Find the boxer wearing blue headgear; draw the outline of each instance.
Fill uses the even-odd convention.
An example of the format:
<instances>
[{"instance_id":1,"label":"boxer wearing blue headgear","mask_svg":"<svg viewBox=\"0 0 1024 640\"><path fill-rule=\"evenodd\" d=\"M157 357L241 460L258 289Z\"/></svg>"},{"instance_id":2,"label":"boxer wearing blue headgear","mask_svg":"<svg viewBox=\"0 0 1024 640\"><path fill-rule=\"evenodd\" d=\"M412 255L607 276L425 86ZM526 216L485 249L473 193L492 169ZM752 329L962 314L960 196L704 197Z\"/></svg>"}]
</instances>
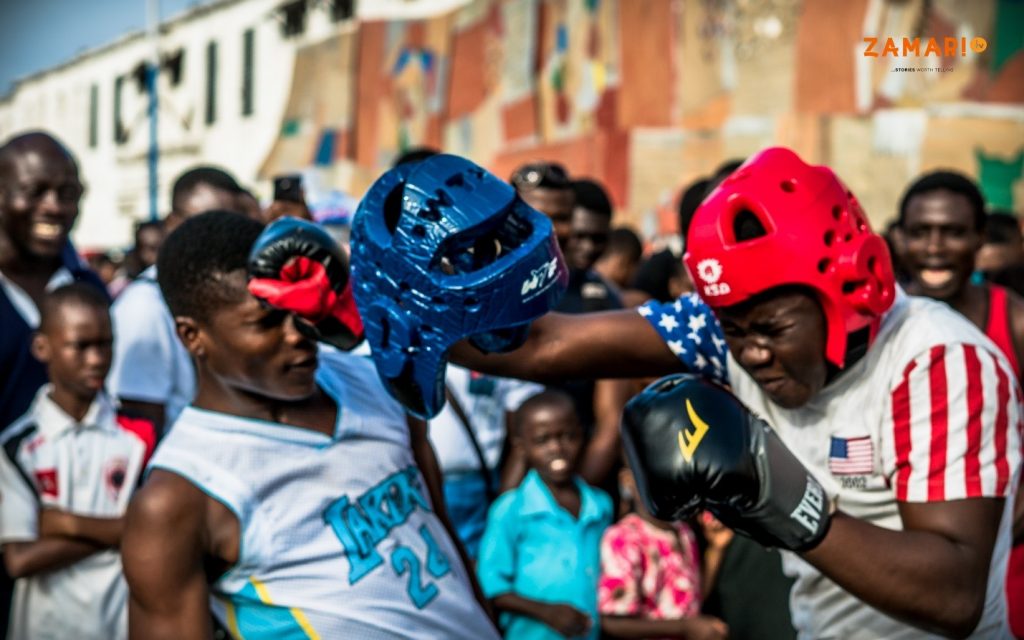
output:
<instances>
[{"instance_id":1,"label":"boxer wearing blue headgear","mask_svg":"<svg viewBox=\"0 0 1024 640\"><path fill-rule=\"evenodd\" d=\"M464 158L439 154L414 165L401 165L383 175L371 188L357 209L352 228L352 265L353 291L378 372L390 392L411 412L426 419L435 416L444 405L444 375L449 347L468 336L481 351L503 351L515 348L525 339L528 323L551 309L566 289L568 275L548 219L521 201L511 186Z\"/></svg>"}]
</instances>

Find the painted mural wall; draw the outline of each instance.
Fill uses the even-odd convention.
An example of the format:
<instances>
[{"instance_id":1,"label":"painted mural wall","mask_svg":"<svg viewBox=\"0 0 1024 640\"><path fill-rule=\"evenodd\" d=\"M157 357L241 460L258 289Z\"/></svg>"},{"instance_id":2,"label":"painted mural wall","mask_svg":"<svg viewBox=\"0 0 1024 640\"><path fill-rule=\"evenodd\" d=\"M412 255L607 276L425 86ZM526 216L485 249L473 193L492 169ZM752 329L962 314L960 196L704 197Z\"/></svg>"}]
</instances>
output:
<instances>
[{"instance_id":1,"label":"painted mural wall","mask_svg":"<svg viewBox=\"0 0 1024 640\"><path fill-rule=\"evenodd\" d=\"M364 22L322 43L299 51L279 139L262 167L262 177L316 166L326 179L357 196L406 148L425 144L472 158L505 178L522 162L539 159L562 161L572 173L603 180L623 218L647 233L672 232L674 200L680 188L724 162L773 144L792 146L808 160L832 165L856 193L877 227L893 216L902 189L918 172L951 166L979 178L991 205L1024 210L1024 3L1017 0L772 0L478 0L445 15L417 21Z\"/></svg>"}]
</instances>

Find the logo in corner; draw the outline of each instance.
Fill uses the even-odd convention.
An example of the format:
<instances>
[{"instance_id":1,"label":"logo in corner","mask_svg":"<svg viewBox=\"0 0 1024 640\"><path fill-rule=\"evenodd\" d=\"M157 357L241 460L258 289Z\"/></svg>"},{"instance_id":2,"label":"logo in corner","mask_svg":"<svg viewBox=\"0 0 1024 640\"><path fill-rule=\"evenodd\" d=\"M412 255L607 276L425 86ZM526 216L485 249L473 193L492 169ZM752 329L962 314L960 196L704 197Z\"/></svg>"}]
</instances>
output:
<instances>
[{"instance_id":1,"label":"logo in corner","mask_svg":"<svg viewBox=\"0 0 1024 640\"><path fill-rule=\"evenodd\" d=\"M694 409L689 399L686 399L686 408L689 419L693 426L692 430L683 429L677 435L679 448L684 458L688 462L692 462L693 456L696 450L709 429L709 425L701 419Z\"/></svg>"}]
</instances>

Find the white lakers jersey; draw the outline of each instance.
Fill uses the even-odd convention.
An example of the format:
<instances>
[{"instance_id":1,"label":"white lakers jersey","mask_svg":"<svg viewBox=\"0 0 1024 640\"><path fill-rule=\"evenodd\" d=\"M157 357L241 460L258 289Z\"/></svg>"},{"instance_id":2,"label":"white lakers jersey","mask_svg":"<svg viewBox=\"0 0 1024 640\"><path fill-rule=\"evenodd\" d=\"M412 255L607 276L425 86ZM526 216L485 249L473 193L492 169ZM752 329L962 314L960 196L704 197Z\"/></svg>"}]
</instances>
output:
<instances>
[{"instance_id":1,"label":"white lakers jersey","mask_svg":"<svg viewBox=\"0 0 1024 640\"><path fill-rule=\"evenodd\" d=\"M403 638L489 639L499 637L474 598L469 579L452 542L433 511L428 491L412 456L405 417L399 405L387 396L369 360L339 352L322 352L317 382L339 405L334 438L305 429L187 408L156 452L150 467L179 474L233 511L240 522L241 537L238 563L212 585L214 614L239 638L350 638L364 640Z\"/></svg>"}]
</instances>

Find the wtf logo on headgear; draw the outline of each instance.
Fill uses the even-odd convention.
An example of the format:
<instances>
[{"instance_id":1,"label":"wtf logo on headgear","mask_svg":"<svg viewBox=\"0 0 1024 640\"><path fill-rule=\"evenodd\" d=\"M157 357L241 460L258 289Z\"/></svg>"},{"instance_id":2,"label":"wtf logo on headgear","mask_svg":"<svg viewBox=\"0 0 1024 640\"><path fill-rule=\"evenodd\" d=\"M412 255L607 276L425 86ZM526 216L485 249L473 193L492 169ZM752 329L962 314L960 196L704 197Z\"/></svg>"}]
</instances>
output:
<instances>
[{"instance_id":1,"label":"wtf logo on headgear","mask_svg":"<svg viewBox=\"0 0 1024 640\"><path fill-rule=\"evenodd\" d=\"M543 265L531 271L531 274L523 282L521 288L521 293L523 302L529 301L549 289L556 280L558 271L558 261L556 256Z\"/></svg>"},{"instance_id":2,"label":"wtf logo on headgear","mask_svg":"<svg viewBox=\"0 0 1024 640\"><path fill-rule=\"evenodd\" d=\"M719 282L722 275L723 269L721 264L717 259L709 258L700 261L697 265L697 274L704 283L702 290L705 296L712 297L727 295L731 292L731 288L727 282Z\"/></svg>"}]
</instances>

